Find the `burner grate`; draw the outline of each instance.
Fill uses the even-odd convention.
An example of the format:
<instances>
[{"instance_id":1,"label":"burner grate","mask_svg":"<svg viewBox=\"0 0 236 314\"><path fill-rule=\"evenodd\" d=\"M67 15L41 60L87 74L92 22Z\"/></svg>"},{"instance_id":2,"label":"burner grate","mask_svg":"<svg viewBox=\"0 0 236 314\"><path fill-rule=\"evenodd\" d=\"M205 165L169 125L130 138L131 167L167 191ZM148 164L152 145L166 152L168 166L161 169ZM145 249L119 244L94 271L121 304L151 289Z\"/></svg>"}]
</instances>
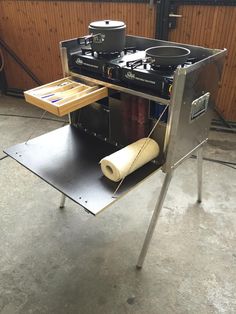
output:
<instances>
[{"instance_id":1,"label":"burner grate","mask_svg":"<svg viewBox=\"0 0 236 314\"><path fill-rule=\"evenodd\" d=\"M152 64L151 67L151 69L159 72L167 72L167 73L175 71L176 69L179 65L158 65ZM184 66L183 64L182 67Z\"/></svg>"},{"instance_id":2,"label":"burner grate","mask_svg":"<svg viewBox=\"0 0 236 314\"><path fill-rule=\"evenodd\" d=\"M81 48L82 54L83 55L87 55L92 54L90 55L94 56L94 52L95 53L92 48Z\"/></svg>"},{"instance_id":3,"label":"burner grate","mask_svg":"<svg viewBox=\"0 0 236 314\"><path fill-rule=\"evenodd\" d=\"M121 56L121 53L119 52L96 52L96 54L97 58L101 59L105 58L103 59L112 59L117 58Z\"/></svg>"},{"instance_id":4,"label":"burner grate","mask_svg":"<svg viewBox=\"0 0 236 314\"><path fill-rule=\"evenodd\" d=\"M123 56L121 55L126 55L130 53L131 54L136 52L137 51L136 47L128 47L124 48L124 50L120 52L116 51L112 52L97 52L95 51L91 48L83 48L85 47L81 48L82 55L90 55L96 58L101 59L113 59Z\"/></svg>"},{"instance_id":5,"label":"burner grate","mask_svg":"<svg viewBox=\"0 0 236 314\"><path fill-rule=\"evenodd\" d=\"M127 48L123 48L125 49L123 50L125 55L129 52L134 53L137 51L136 47L125 47Z\"/></svg>"}]
</instances>

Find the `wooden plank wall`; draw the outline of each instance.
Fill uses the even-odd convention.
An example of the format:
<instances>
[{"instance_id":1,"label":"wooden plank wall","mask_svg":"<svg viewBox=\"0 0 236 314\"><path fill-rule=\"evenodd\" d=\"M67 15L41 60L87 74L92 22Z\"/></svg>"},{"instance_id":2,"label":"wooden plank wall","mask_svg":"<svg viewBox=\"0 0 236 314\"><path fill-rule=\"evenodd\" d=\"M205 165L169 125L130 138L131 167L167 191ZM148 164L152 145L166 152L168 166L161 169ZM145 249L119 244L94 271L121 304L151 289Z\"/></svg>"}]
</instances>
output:
<instances>
[{"instance_id":1,"label":"wooden plank wall","mask_svg":"<svg viewBox=\"0 0 236 314\"><path fill-rule=\"evenodd\" d=\"M127 23L127 33L149 37L155 37L155 8L143 3L90 2L70 1L27 1L1 0L0 5L0 36L17 54L42 81L46 83L62 77L58 45L59 41L87 34L87 27L90 21L109 18L123 20ZM177 20L177 29L170 31L169 40L200 45L213 48L227 48L229 52L217 103L218 109L226 119L236 121L236 34L235 30L236 12L236 7L189 5L184 5L179 7L178 13L183 15L183 18ZM10 87L26 89L36 85L19 67L10 57L5 55L7 81Z\"/></svg>"},{"instance_id":2,"label":"wooden plank wall","mask_svg":"<svg viewBox=\"0 0 236 314\"><path fill-rule=\"evenodd\" d=\"M170 31L169 40L186 43L194 44L212 48L228 48L228 54L224 70L221 87L218 94L217 105L219 111L227 120L236 121L236 7L218 6L184 5L179 7L178 14L180 14L184 17L177 19L177 28Z\"/></svg>"},{"instance_id":3,"label":"wooden plank wall","mask_svg":"<svg viewBox=\"0 0 236 314\"><path fill-rule=\"evenodd\" d=\"M30 68L37 77L45 83L62 77L62 75L59 52L59 41L85 35L88 33L88 26L91 21L107 19L123 20L127 25L127 33L137 35L148 37L154 37L155 33L155 7L144 3L128 3L76 1L12 1L4 0L0 2L0 36ZM19 67L10 57L5 54L6 64L6 76L9 87L27 89L36 85Z\"/></svg>"}]
</instances>

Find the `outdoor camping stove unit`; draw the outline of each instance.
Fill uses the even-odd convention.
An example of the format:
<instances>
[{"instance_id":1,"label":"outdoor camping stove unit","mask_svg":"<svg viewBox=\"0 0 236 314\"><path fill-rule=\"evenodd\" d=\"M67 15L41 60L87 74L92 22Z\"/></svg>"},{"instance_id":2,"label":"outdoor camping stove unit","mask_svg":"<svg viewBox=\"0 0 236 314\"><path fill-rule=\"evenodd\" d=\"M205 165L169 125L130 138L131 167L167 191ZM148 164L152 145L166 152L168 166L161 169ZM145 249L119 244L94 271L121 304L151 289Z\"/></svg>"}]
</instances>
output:
<instances>
[{"instance_id":1,"label":"outdoor camping stove unit","mask_svg":"<svg viewBox=\"0 0 236 314\"><path fill-rule=\"evenodd\" d=\"M80 45L78 39L69 40L60 43L63 71L65 76L72 76L76 79L108 87L109 91L109 97L94 104L74 112L71 115L72 124L101 139L119 147L129 144L135 137L140 130L143 136L147 135L155 122L167 105L168 108L151 136L161 145L162 157L161 162L162 170L166 173L172 170L207 141L211 119L223 66L226 50L212 49L133 36L126 36L126 48L120 52L113 52L109 54L94 51L86 46ZM152 65L146 57L145 50L151 47L163 47L165 46L182 47L191 50L186 62L176 65Z\"/></svg>"},{"instance_id":2,"label":"outdoor camping stove unit","mask_svg":"<svg viewBox=\"0 0 236 314\"><path fill-rule=\"evenodd\" d=\"M142 267L147 250L175 168L194 153L197 153L198 193L198 201L201 202L202 162L202 147L207 141L213 108L222 71L226 50L212 49L133 36L126 36L126 48L118 52L105 53L93 51L91 47L82 43L77 39L67 40L60 43L60 48L64 78L69 77L69 83L63 80L44 86L49 94L50 88L62 89L64 84L78 84L78 95L69 96L65 102L61 95L53 98L51 102L37 96L39 88L25 93L27 101L58 115L69 114L70 125L31 140L27 143L18 144L6 150L6 153L57 189L62 192L61 208L65 205L65 197L69 197L89 212L95 215L110 205L141 181L160 169L166 174L157 204L154 211L137 266ZM150 136L159 143L161 153L157 159L147 164L126 178L115 195L117 184L104 177L98 164L100 159L141 138L147 136L158 120L160 120ZM157 46L177 46L189 49L190 53L186 61L178 65L155 65L146 57L145 50ZM57 101L61 104L56 106Z\"/></svg>"}]
</instances>

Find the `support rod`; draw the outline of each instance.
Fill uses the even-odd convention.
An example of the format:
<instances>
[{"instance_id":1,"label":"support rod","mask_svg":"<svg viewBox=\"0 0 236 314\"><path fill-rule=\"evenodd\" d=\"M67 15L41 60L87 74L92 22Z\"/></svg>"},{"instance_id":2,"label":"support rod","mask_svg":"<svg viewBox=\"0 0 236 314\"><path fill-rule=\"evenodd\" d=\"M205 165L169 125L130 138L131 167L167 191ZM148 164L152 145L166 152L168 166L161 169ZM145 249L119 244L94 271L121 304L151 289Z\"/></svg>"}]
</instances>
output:
<instances>
[{"instance_id":1,"label":"support rod","mask_svg":"<svg viewBox=\"0 0 236 314\"><path fill-rule=\"evenodd\" d=\"M142 268L151 240L153 235L158 218L164 202L168 189L172 176L173 172L172 170L171 172L167 173L164 180L159 197L154 210L149 226L143 245L142 249L140 253L136 267L139 269Z\"/></svg>"},{"instance_id":2,"label":"support rod","mask_svg":"<svg viewBox=\"0 0 236 314\"><path fill-rule=\"evenodd\" d=\"M198 188L198 198L197 200L200 204L202 200L202 179L203 163L203 147L201 147L197 152L197 172Z\"/></svg>"},{"instance_id":3,"label":"support rod","mask_svg":"<svg viewBox=\"0 0 236 314\"><path fill-rule=\"evenodd\" d=\"M39 85L41 85L43 84L41 80L39 80L26 64L20 59L12 49L8 46L6 42L4 42L0 37L0 47L3 47L8 54L17 62L20 66L31 78L31 79Z\"/></svg>"}]
</instances>

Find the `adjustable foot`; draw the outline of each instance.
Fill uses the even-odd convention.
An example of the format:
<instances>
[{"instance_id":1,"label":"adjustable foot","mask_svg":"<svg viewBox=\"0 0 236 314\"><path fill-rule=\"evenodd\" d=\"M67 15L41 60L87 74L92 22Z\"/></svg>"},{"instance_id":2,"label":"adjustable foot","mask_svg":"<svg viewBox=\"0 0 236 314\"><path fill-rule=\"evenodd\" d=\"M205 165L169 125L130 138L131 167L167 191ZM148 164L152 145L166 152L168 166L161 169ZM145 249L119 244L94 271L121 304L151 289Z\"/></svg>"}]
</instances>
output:
<instances>
[{"instance_id":1,"label":"adjustable foot","mask_svg":"<svg viewBox=\"0 0 236 314\"><path fill-rule=\"evenodd\" d=\"M136 265L136 269L139 270L143 269L142 268L142 266Z\"/></svg>"},{"instance_id":2,"label":"adjustable foot","mask_svg":"<svg viewBox=\"0 0 236 314\"><path fill-rule=\"evenodd\" d=\"M62 209L64 208L65 204L66 197L63 193L61 196L61 199L59 208Z\"/></svg>"}]
</instances>

